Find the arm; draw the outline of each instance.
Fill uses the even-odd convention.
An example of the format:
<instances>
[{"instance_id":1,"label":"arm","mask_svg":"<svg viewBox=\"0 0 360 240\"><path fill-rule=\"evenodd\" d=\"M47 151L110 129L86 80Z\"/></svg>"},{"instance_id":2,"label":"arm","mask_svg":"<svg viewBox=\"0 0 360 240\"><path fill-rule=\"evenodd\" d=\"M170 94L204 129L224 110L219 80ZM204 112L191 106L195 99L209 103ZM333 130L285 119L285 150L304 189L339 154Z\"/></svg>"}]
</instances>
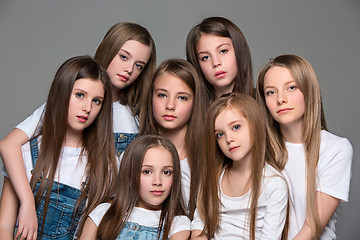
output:
<instances>
[{"instance_id":1,"label":"arm","mask_svg":"<svg viewBox=\"0 0 360 240\"><path fill-rule=\"evenodd\" d=\"M195 229L191 231L191 240L206 240L209 238L205 235L207 234L201 234L202 232L202 230Z\"/></svg>"},{"instance_id":2,"label":"arm","mask_svg":"<svg viewBox=\"0 0 360 240\"><path fill-rule=\"evenodd\" d=\"M13 239L16 220L19 205L18 203L18 199L12 185L10 181L7 177L4 177L4 181L1 200L0 201L0 239L8 240Z\"/></svg>"},{"instance_id":3,"label":"arm","mask_svg":"<svg viewBox=\"0 0 360 240\"><path fill-rule=\"evenodd\" d=\"M181 231L174 234L170 237L170 240L188 240L190 237L190 231L188 230L183 230L185 231Z\"/></svg>"},{"instance_id":4,"label":"arm","mask_svg":"<svg viewBox=\"0 0 360 240\"><path fill-rule=\"evenodd\" d=\"M317 192L317 201L319 214L321 229L323 231L334 213L340 202L340 200L331 196L321 192ZM311 231L310 227L308 224L308 220L307 218L303 226L299 232L295 237L294 240L300 240L314 239L313 235L314 235Z\"/></svg>"},{"instance_id":5,"label":"arm","mask_svg":"<svg viewBox=\"0 0 360 240\"><path fill-rule=\"evenodd\" d=\"M94 223L90 217L87 217L86 221L85 222L84 227L80 236L79 240L96 240L97 230L98 228L95 223Z\"/></svg>"},{"instance_id":6,"label":"arm","mask_svg":"<svg viewBox=\"0 0 360 240\"><path fill-rule=\"evenodd\" d=\"M14 191L15 191L20 202L19 219L19 224L17 233L15 237L19 237L21 234L25 236L29 239L36 239L37 231L37 220L35 206L35 200L26 175L25 168L22 155L21 146L29 140L28 136L20 129L13 129L4 139L0 141L0 153L2 158L13 187Z\"/></svg>"}]
</instances>

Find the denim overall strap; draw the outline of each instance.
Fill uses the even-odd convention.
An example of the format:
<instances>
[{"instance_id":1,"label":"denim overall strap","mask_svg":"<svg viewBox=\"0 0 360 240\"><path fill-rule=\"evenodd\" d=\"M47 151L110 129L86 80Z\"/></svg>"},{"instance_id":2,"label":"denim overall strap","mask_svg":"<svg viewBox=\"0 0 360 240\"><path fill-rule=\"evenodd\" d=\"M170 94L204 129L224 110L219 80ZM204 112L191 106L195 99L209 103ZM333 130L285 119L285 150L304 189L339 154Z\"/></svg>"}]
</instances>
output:
<instances>
[{"instance_id":1,"label":"denim overall strap","mask_svg":"<svg viewBox=\"0 0 360 240\"><path fill-rule=\"evenodd\" d=\"M119 158L121 154L124 150L125 152L126 147L129 145L132 140L134 140L137 135L137 133L124 133L116 132L118 133L114 133L114 140L116 153Z\"/></svg>"},{"instance_id":2,"label":"denim overall strap","mask_svg":"<svg viewBox=\"0 0 360 240\"><path fill-rule=\"evenodd\" d=\"M140 225L136 223L132 222L127 222L117 237L116 240L123 240L127 239L140 240L156 240L159 238L157 238L159 231L159 227L151 227ZM160 232L160 238L158 239L162 239L163 231Z\"/></svg>"},{"instance_id":3,"label":"denim overall strap","mask_svg":"<svg viewBox=\"0 0 360 240\"><path fill-rule=\"evenodd\" d=\"M86 185L87 179L81 190L75 188L55 181L53 183L50 196L50 201L47 209L43 232L41 239L46 240L54 239L61 240L73 240L80 221L86 201L86 196L79 204L78 201L82 191ZM42 197L38 205L36 211L38 219L39 233L41 232L42 222L43 222L45 198ZM31 139L30 144L33 168L35 167L38 155L38 146L37 139ZM43 179L40 178L36 184L34 191L34 195L35 195L40 185L40 183Z\"/></svg>"}]
</instances>

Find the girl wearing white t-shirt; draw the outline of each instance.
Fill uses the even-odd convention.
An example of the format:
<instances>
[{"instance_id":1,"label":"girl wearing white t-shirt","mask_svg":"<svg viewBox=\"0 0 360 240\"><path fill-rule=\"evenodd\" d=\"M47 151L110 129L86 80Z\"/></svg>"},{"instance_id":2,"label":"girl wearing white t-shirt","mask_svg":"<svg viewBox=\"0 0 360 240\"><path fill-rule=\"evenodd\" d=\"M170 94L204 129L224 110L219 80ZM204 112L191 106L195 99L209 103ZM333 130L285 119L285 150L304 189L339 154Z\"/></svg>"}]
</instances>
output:
<instances>
[{"instance_id":1,"label":"girl wearing white t-shirt","mask_svg":"<svg viewBox=\"0 0 360 240\"><path fill-rule=\"evenodd\" d=\"M113 200L109 203L105 203L98 206L88 217L79 240L100 239L104 240L123 239L138 239L142 240L163 239L188 239L190 234L190 221L185 215L184 205L181 194L181 176L180 163L176 148L170 141L159 135L143 135L132 141L124 153L120 166L117 185L117 190Z\"/></svg>"},{"instance_id":2,"label":"girl wearing white t-shirt","mask_svg":"<svg viewBox=\"0 0 360 240\"><path fill-rule=\"evenodd\" d=\"M171 59L163 61L156 71L150 85L150 89L145 97L145 101L141 110L141 115L140 134L159 134L169 139L175 146L179 154L182 173L182 184L185 203L191 219L195 209L198 184L202 166L199 148L201 140L201 131L206 109L206 103L203 83L198 77L194 67L186 61L181 59Z\"/></svg>"},{"instance_id":3,"label":"girl wearing white t-shirt","mask_svg":"<svg viewBox=\"0 0 360 240\"><path fill-rule=\"evenodd\" d=\"M139 130L137 117L139 113L143 94L148 91L147 84L150 80L156 68L156 53L155 44L147 29L135 23L123 22L115 24L111 27L98 47L96 52L94 58L100 65L106 69L111 81L111 87L113 106L113 129L114 133L115 149L118 156L124 151L127 146L137 135ZM30 187L26 186L27 182L22 161L21 146L34 136L36 127L41 125L43 112L46 107L45 103L29 117L13 129L0 143L0 149L1 155L20 202L19 227L19 233L32 235L32 232L36 231L36 222L35 213L30 210L33 204L32 193Z\"/></svg>"},{"instance_id":4,"label":"girl wearing white t-shirt","mask_svg":"<svg viewBox=\"0 0 360 240\"><path fill-rule=\"evenodd\" d=\"M113 176L117 173L117 165L112 141L111 102L111 90L110 81L106 72L92 57L72 57L61 65L55 76L49 92L42 125L39 129L39 135L31 139L29 144L24 145L22 149L26 175L34 194L30 197L35 198L34 208L38 219L39 233L38 239L73 239L77 229L81 222L82 214L88 214L98 204L108 199L114 192ZM0 207L0 239L13 239L16 220L18 215L19 201L12 184L9 179L5 177ZM27 239L36 239L36 232L32 236L28 234Z\"/></svg>"},{"instance_id":5,"label":"girl wearing white t-shirt","mask_svg":"<svg viewBox=\"0 0 360 240\"><path fill-rule=\"evenodd\" d=\"M289 239L336 239L335 228L336 217L335 210L341 201L348 201L349 188L351 173L351 164L353 151L350 143L347 139L336 136L327 131L323 110L320 89L315 72L309 62L300 56L292 55L283 55L277 57L263 67L259 74L257 85L257 98L267 119L268 145L268 153L274 163L281 169L289 184L291 205L290 212Z\"/></svg>"},{"instance_id":6,"label":"girl wearing white t-shirt","mask_svg":"<svg viewBox=\"0 0 360 240\"><path fill-rule=\"evenodd\" d=\"M260 108L254 99L248 95L242 94L232 95L219 98L210 107L205 123L203 138L204 167L199 192L197 208L191 225L192 233L192 239L262 239L285 239L287 234L288 192L286 181L277 170L265 161L265 143L266 139L265 124Z\"/></svg>"}]
</instances>

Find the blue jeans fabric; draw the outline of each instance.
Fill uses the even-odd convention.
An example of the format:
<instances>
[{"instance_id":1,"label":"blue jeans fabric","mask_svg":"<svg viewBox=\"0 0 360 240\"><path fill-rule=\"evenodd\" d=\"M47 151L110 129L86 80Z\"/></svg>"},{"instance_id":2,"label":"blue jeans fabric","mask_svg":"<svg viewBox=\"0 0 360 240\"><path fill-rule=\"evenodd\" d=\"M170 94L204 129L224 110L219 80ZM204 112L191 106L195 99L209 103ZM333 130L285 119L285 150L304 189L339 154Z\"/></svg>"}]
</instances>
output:
<instances>
[{"instance_id":1,"label":"blue jeans fabric","mask_svg":"<svg viewBox=\"0 0 360 240\"><path fill-rule=\"evenodd\" d=\"M114 136L115 148L117 156L119 157L124 150L125 152L126 147L129 145L132 140L134 140L137 135L136 133L114 133Z\"/></svg>"},{"instance_id":2,"label":"blue jeans fabric","mask_svg":"<svg viewBox=\"0 0 360 240\"><path fill-rule=\"evenodd\" d=\"M124 227L116 239L119 240L155 240L159 239L157 237L159 229L158 227L149 227L140 225L136 223L131 222L127 222ZM163 232L161 231L160 239L162 238Z\"/></svg>"},{"instance_id":3,"label":"blue jeans fabric","mask_svg":"<svg viewBox=\"0 0 360 240\"><path fill-rule=\"evenodd\" d=\"M74 239L77 227L79 223L85 203L84 199L78 206L78 200L81 194L80 190L64 184L54 181L50 196L50 200L46 214L46 218L44 223L43 232L41 239L46 240L50 239L67 240ZM46 198L42 198L36 210L38 221L38 240L41 231L44 214L45 214L43 209ZM33 167L35 166L38 154L37 138L30 141ZM41 178L37 183L34 190L34 195L35 195L40 185Z\"/></svg>"}]
</instances>

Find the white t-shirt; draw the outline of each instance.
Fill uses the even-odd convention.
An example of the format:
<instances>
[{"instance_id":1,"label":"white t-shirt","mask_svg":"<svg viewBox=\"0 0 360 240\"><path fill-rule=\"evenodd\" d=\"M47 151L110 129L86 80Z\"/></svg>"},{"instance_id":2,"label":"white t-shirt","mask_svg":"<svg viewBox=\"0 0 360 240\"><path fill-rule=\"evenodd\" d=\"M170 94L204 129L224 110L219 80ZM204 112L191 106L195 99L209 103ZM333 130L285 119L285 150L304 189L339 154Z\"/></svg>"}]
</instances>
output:
<instances>
[{"instance_id":1,"label":"white t-shirt","mask_svg":"<svg viewBox=\"0 0 360 240\"><path fill-rule=\"evenodd\" d=\"M142 226L153 227L158 227L161 213L161 210L157 211L148 210L140 207L135 207L132 212L129 218L128 222L136 223ZM190 231L190 221L188 217L184 216L175 216L171 228L169 235L169 238L174 234L178 232L187 230ZM95 208L89 215L89 216L98 227L103 217L109 208L111 203L102 203Z\"/></svg>"},{"instance_id":2,"label":"white t-shirt","mask_svg":"<svg viewBox=\"0 0 360 240\"><path fill-rule=\"evenodd\" d=\"M288 190L286 181L281 177L279 172L267 164L264 169L264 177L261 186L261 190L258 202L258 206L256 219L255 238L263 240L268 239L280 239L285 222L286 216L286 211L288 200ZM216 231L213 239L249 239L250 222L249 218L250 198L250 191L239 197L232 197L226 196L222 191L220 182L221 184L224 172L223 170L219 180L221 205L220 210L220 228ZM193 221L191 223L191 230L203 230L204 224L196 208Z\"/></svg>"},{"instance_id":3,"label":"white t-shirt","mask_svg":"<svg viewBox=\"0 0 360 240\"><path fill-rule=\"evenodd\" d=\"M85 152L80 160L79 157L81 152L81 148L77 148L63 147L62 152L59 159L59 163L55 174L54 181L62 183L80 190L82 188L82 184L86 179L85 173L87 157ZM30 143L28 142L22 146L22 152L26 173L29 182L32 176L31 171L33 169L31 153L30 147ZM2 173L7 176L6 170Z\"/></svg>"},{"instance_id":4,"label":"white t-shirt","mask_svg":"<svg viewBox=\"0 0 360 240\"><path fill-rule=\"evenodd\" d=\"M190 196L190 192L191 176L191 172L188 160L187 158L184 159L180 161L181 172L181 176L182 192L184 201L186 208L187 210L188 208L189 200Z\"/></svg>"},{"instance_id":5,"label":"white t-shirt","mask_svg":"<svg viewBox=\"0 0 360 240\"><path fill-rule=\"evenodd\" d=\"M120 132L123 133L139 133L139 128L137 124L134 116L132 116L131 111L128 106L123 105L118 102L113 102L112 106L113 114L113 132L116 133ZM26 133L29 139L33 136L38 125L40 120L40 126L43 118L43 113L45 110L46 103L43 104L32 113L32 114L19 124L15 127Z\"/></svg>"},{"instance_id":6,"label":"white t-shirt","mask_svg":"<svg viewBox=\"0 0 360 240\"><path fill-rule=\"evenodd\" d=\"M319 157L317 173L317 191L325 193L342 201L348 201L349 189L351 174L351 164L353 152L352 146L346 138L342 138L323 130L321 134L320 156ZM290 216L289 239L292 239L300 230L305 222L306 214L306 188L305 157L304 144L285 143L288 153L288 161L283 171L283 173L288 182L290 193ZM334 214L330 220L320 238L322 240L336 238L335 230L336 214Z\"/></svg>"}]
</instances>

